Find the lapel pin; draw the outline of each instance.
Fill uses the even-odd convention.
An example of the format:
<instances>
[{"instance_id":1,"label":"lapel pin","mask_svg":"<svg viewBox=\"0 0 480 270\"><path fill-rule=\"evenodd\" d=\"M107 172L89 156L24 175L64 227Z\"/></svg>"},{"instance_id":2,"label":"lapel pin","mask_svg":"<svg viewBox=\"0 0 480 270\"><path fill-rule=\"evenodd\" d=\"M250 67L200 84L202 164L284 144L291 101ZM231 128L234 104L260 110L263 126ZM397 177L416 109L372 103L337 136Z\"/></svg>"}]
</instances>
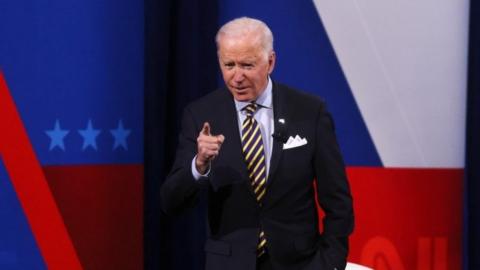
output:
<instances>
[{"instance_id":1,"label":"lapel pin","mask_svg":"<svg viewBox=\"0 0 480 270\"><path fill-rule=\"evenodd\" d=\"M282 124L285 124L285 119L281 118L277 120L279 121L278 122Z\"/></svg>"}]
</instances>

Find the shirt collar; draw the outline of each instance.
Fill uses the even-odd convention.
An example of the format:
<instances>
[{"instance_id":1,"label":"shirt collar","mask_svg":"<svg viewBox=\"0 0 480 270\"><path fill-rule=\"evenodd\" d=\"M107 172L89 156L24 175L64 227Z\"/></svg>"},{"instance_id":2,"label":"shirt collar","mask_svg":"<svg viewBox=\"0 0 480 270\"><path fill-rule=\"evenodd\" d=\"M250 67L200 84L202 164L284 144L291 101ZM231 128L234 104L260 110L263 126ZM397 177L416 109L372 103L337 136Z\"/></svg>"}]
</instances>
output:
<instances>
[{"instance_id":1,"label":"shirt collar","mask_svg":"<svg viewBox=\"0 0 480 270\"><path fill-rule=\"evenodd\" d=\"M267 85L265 89L259 97L257 98L255 102L261 107L265 108L272 109L272 82L270 78L269 76ZM252 102L250 102L238 101L234 99L236 110L241 112L243 108Z\"/></svg>"}]
</instances>

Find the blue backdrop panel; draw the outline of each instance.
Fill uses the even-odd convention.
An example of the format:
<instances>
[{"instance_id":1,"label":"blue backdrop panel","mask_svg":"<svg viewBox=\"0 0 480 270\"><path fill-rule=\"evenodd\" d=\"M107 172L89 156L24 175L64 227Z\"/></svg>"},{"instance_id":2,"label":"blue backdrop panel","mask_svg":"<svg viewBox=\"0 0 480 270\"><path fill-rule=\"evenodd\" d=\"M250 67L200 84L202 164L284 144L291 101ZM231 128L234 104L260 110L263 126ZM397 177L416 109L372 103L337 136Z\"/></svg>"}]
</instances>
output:
<instances>
[{"instance_id":1,"label":"blue backdrop panel","mask_svg":"<svg viewBox=\"0 0 480 270\"><path fill-rule=\"evenodd\" d=\"M42 270L46 268L25 215L11 183L1 158L0 156L0 269L5 270Z\"/></svg>"},{"instance_id":2,"label":"blue backdrop panel","mask_svg":"<svg viewBox=\"0 0 480 270\"><path fill-rule=\"evenodd\" d=\"M41 164L122 163L139 163L143 161L143 67L144 25L143 2L126 0L46 1L1 1L0 6L0 67L3 71L8 84ZM113 130L120 132L114 137ZM91 120L91 129L87 124ZM58 128L54 125L58 121Z\"/></svg>"},{"instance_id":3,"label":"blue backdrop panel","mask_svg":"<svg viewBox=\"0 0 480 270\"><path fill-rule=\"evenodd\" d=\"M132 262L138 269L142 264L142 226L143 186L144 68L144 2L134 0L65 0L34 1L21 0L17 1L0 1L0 67L41 166L60 165L48 167L46 176L67 230L83 266L90 269L106 269L102 265L129 267L125 262ZM1 263L22 264L20 269L43 269L43 260L37 252L30 228L26 224L16 195L6 178L1 178L0 207L2 224L0 228L0 269L7 269ZM79 180L67 174L79 170L90 173ZM92 210L82 206L83 201L77 198L96 202ZM119 206L119 200L129 206L121 208L121 214L112 214ZM11 228L21 221L25 223L13 232ZM125 179L126 184L120 185L116 179ZM131 197L121 197L122 192L128 192ZM117 242L128 243L117 246ZM4 246L13 244L22 246Z\"/></svg>"}]
</instances>

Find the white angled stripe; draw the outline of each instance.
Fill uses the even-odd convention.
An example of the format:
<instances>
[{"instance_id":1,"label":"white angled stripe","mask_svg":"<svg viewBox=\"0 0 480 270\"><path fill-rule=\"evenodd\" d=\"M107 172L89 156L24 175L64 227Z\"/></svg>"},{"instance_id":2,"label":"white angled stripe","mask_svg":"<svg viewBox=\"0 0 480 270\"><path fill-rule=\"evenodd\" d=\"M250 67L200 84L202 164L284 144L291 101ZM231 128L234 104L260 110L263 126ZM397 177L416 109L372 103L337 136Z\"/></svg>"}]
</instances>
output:
<instances>
[{"instance_id":1,"label":"white angled stripe","mask_svg":"<svg viewBox=\"0 0 480 270\"><path fill-rule=\"evenodd\" d=\"M468 0L454 0L393 1L375 0L364 1L350 0L313 0L322 21L376 148L384 165L388 167L443 167L460 168L464 166L467 57L468 39Z\"/></svg>"}]
</instances>

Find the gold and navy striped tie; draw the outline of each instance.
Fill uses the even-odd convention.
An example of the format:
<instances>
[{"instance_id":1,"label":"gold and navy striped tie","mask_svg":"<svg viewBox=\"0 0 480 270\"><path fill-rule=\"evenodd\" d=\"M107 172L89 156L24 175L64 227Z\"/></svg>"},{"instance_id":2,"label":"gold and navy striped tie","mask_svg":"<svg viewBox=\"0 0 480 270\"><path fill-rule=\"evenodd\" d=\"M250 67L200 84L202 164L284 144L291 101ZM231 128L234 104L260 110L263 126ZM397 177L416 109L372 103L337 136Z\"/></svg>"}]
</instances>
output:
<instances>
[{"instance_id":1,"label":"gold and navy striped tie","mask_svg":"<svg viewBox=\"0 0 480 270\"><path fill-rule=\"evenodd\" d=\"M245 110L247 116L242 125L242 140L243 152L247 166L250 180L257 200L260 204L265 195L266 189L266 168L264 148L260 127L260 126L253 116L259 106L255 103L251 103L242 109ZM257 246L257 256L259 257L265 253L266 237L263 230L260 230L259 238L259 242Z\"/></svg>"}]
</instances>

